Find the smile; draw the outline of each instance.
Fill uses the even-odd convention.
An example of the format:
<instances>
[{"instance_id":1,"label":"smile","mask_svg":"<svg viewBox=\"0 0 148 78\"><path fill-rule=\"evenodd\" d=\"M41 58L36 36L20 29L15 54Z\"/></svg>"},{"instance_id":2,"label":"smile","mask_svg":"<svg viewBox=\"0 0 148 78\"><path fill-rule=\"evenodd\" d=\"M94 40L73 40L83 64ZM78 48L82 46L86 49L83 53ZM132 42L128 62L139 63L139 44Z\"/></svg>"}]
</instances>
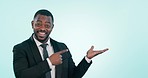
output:
<instances>
[{"instance_id":1,"label":"smile","mask_svg":"<svg viewBox=\"0 0 148 78\"><path fill-rule=\"evenodd\" d=\"M47 33L43 32L39 32L40 35L45 35Z\"/></svg>"},{"instance_id":2,"label":"smile","mask_svg":"<svg viewBox=\"0 0 148 78\"><path fill-rule=\"evenodd\" d=\"M44 32L38 32L38 35L41 37L45 37L46 35L46 33Z\"/></svg>"}]
</instances>

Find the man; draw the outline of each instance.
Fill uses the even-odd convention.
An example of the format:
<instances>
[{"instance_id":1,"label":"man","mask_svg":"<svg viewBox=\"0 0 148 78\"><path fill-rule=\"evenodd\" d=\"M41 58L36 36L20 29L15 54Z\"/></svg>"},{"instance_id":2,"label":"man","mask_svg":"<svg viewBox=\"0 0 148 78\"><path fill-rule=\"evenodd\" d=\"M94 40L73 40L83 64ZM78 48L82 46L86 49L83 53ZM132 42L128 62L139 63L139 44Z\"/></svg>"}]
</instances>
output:
<instances>
[{"instance_id":1,"label":"man","mask_svg":"<svg viewBox=\"0 0 148 78\"><path fill-rule=\"evenodd\" d=\"M52 14L47 10L42 9L42 10L37 11L32 22L32 28L34 32L30 38L23 42L14 46L13 51L13 65L14 71L16 78L82 78L83 74L84 75L91 64L92 63L91 59L95 56L104 52L108 50L108 49L101 50L95 51L92 49L94 48L93 46L88 50L87 54L78 65L79 66L75 66L75 64L72 58L72 56L66 45L64 43L58 42L54 40L49 36L54 26L53 21L54 23L54 19Z\"/></svg>"}]
</instances>

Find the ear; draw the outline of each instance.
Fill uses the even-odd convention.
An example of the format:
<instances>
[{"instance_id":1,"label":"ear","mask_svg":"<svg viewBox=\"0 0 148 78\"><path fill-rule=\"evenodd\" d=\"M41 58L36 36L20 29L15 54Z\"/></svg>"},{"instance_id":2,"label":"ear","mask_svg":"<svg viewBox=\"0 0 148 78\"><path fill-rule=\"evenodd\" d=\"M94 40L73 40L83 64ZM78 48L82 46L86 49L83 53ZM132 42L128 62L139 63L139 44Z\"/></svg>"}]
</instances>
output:
<instances>
[{"instance_id":1,"label":"ear","mask_svg":"<svg viewBox=\"0 0 148 78\"><path fill-rule=\"evenodd\" d=\"M51 32L52 31L54 27L54 23L52 26Z\"/></svg>"},{"instance_id":2,"label":"ear","mask_svg":"<svg viewBox=\"0 0 148 78\"><path fill-rule=\"evenodd\" d=\"M52 28L53 30L54 27L54 23Z\"/></svg>"},{"instance_id":3,"label":"ear","mask_svg":"<svg viewBox=\"0 0 148 78\"><path fill-rule=\"evenodd\" d=\"M34 22L35 21L31 21L32 28L33 28Z\"/></svg>"}]
</instances>

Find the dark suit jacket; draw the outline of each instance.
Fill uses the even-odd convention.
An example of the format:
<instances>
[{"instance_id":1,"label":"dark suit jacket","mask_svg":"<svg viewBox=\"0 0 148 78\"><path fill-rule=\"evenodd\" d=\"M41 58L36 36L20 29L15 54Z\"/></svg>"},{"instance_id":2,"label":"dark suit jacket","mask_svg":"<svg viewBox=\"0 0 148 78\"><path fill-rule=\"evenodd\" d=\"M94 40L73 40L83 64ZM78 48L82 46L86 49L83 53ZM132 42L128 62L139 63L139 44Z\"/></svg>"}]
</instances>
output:
<instances>
[{"instance_id":1,"label":"dark suit jacket","mask_svg":"<svg viewBox=\"0 0 148 78\"><path fill-rule=\"evenodd\" d=\"M40 54L35 42L32 37L27 40L19 44L14 46L13 51L13 65L14 71L16 78L45 78L45 73L51 70L47 62L47 60L42 61ZM77 65L79 66L75 66L75 63L74 63L71 55L70 52L65 52L67 53L62 54L63 63L55 67L56 73L56 78L80 78L84 75L91 64L92 63L87 63L85 59L83 57L83 60ZM53 46L54 52L57 52L62 50L67 49L67 46L63 43L58 42L52 39L51 40L51 45Z\"/></svg>"}]
</instances>

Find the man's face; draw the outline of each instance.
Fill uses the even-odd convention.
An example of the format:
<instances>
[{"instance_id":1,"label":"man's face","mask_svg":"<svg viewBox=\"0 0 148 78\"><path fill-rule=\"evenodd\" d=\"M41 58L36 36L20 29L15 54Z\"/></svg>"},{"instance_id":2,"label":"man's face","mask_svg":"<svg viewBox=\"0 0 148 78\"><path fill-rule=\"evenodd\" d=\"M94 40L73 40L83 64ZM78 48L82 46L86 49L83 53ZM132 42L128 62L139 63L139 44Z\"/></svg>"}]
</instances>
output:
<instances>
[{"instance_id":1,"label":"man's face","mask_svg":"<svg viewBox=\"0 0 148 78\"><path fill-rule=\"evenodd\" d=\"M35 37L38 41L43 42L45 42L49 36L53 28L53 22L51 16L47 16L38 14L34 19L32 22L32 27L34 31Z\"/></svg>"}]
</instances>

